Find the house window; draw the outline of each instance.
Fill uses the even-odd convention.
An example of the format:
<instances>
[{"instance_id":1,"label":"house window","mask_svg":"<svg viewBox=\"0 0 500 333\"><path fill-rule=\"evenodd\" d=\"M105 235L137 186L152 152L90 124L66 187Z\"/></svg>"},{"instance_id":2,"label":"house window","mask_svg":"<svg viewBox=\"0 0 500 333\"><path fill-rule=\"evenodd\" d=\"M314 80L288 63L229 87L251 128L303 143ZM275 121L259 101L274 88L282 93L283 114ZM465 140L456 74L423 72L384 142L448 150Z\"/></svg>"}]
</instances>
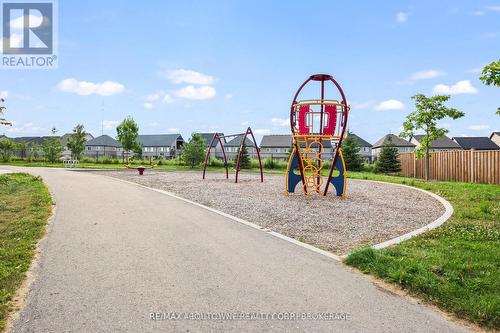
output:
<instances>
[{"instance_id":1,"label":"house window","mask_svg":"<svg viewBox=\"0 0 500 333\"><path fill-rule=\"evenodd\" d=\"M274 152L279 153L279 148L276 148L276 151Z\"/></svg>"},{"instance_id":2,"label":"house window","mask_svg":"<svg viewBox=\"0 0 500 333\"><path fill-rule=\"evenodd\" d=\"M164 147L160 147L157 149L161 152L165 151L164 150Z\"/></svg>"},{"instance_id":3,"label":"house window","mask_svg":"<svg viewBox=\"0 0 500 333\"><path fill-rule=\"evenodd\" d=\"M271 148L267 148L267 152L270 152L271 150Z\"/></svg>"},{"instance_id":4,"label":"house window","mask_svg":"<svg viewBox=\"0 0 500 333\"><path fill-rule=\"evenodd\" d=\"M92 150L92 147L91 146L87 146L87 150L90 151Z\"/></svg>"}]
</instances>

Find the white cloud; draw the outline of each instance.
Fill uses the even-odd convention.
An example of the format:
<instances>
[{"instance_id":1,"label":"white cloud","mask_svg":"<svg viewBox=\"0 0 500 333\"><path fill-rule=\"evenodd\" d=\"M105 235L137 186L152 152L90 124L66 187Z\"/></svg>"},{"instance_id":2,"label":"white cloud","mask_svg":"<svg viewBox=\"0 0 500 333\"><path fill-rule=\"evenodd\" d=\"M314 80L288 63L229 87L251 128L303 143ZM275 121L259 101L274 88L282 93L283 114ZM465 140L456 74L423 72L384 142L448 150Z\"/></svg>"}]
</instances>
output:
<instances>
[{"instance_id":1,"label":"white cloud","mask_svg":"<svg viewBox=\"0 0 500 333\"><path fill-rule=\"evenodd\" d=\"M96 94L102 96L110 96L116 94L122 93L125 89L124 85L120 83L112 81L107 81L100 83L96 83L85 81L79 81L74 78L70 78L61 81L57 87L60 91L74 93L85 96L87 95Z\"/></svg>"},{"instance_id":2,"label":"white cloud","mask_svg":"<svg viewBox=\"0 0 500 333\"><path fill-rule=\"evenodd\" d=\"M260 135L268 135L270 134L270 130L268 129L257 129L253 131L255 134Z\"/></svg>"},{"instance_id":3,"label":"white cloud","mask_svg":"<svg viewBox=\"0 0 500 333\"><path fill-rule=\"evenodd\" d=\"M436 94L452 95L461 94L476 94L478 91L478 89L472 86L470 82L470 80L461 80L463 81L458 81L456 84L452 85L439 84L433 87L433 93Z\"/></svg>"},{"instance_id":4,"label":"white cloud","mask_svg":"<svg viewBox=\"0 0 500 333\"><path fill-rule=\"evenodd\" d=\"M398 23L405 23L408 19L408 13L402 12L398 12L396 15L396 19Z\"/></svg>"},{"instance_id":5,"label":"white cloud","mask_svg":"<svg viewBox=\"0 0 500 333\"><path fill-rule=\"evenodd\" d=\"M157 92L150 94L146 96L146 100L151 102L159 99L165 94L162 92Z\"/></svg>"},{"instance_id":6,"label":"white cloud","mask_svg":"<svg viewBox=\"0 0 500 333\"><path fill-rule=\"evenodd\" d=\"M147 102L143 104L143 107L146 109L150 110L154 108L154 104L149 102Z\"/></svg>"},{"instance_id":7,"label":"white cloud","mask_svg":"<svg viewBox=\"0 0 500 333\"><path fill-rule=\"evenodd\" d=\"M174 102L175 101L169 94L165 94L162 100L163 103L169 104Z\"/></svg>"},{"instance_id":8,"label":"white cloud","mask_svg":"<svg viewBox=\"0 0 500 333\"><path fill-rule=\"evenodd\" d=\"M162 72L159 74L166 78L172 82L176 84L185 83L189 84L206 85L211 85L215 83L214 77L198 72L190 70L180 69L172 70Z\"/></svg>"},{"instance_id":9,"label":"white cloud","mask_svg":"<svg viewBox=\"0 0 500 333\"><path fill-rule=\"evenodd\" d=\"M435 78L443 76L447 75L446 74L446 73L441 71L435 70L421 70L423 71L419 71L412 74L409 79L414 81L418 80L422 80Z\"/></svg>"},{"instance_id":10,"label":"white cloud","mask_svg":"<svg viewBox=\"0 0 500 333\"><path fill-rule=\"evenodd\" d=\"M272 124L276 126L289 126L290 124L290 120L289 118L283 119L285 118L272 118L271 121Z\"/></svg>"},{"instance_id":11,"label":"white cloud","mask_svg":"<svg viewBox=\"0 0 500 333\"><path fill-rule=\"evenodd\" d=\"M174 96L181 98L189 99L194 100L203 100L213 98L216 94L216 89L210 86L204 86L196 87L191 85L180 89L173 92Z\"/></svg>"},{"instance_id":12,"label":"white cloud","mask_svg":"<svg viewBox=\"0 0 500 333\"><path fill-rule=\"evenodd\" d=\"M180 129L178 128L167 128L167 133L176 133L180 132Z\"/></svg>"},{"instance_id":13,"label":"white cloud","mask_svg":"<svg viewBox=\"0 0 500 333\"><path fill-rule=\"evenodd\" d=\"M490 126L485 124L478 124L476 125L472 125L468 126L468 129L476 131L486 130L490 128Z\"/></svg>"},{"instance_id":14,"label":"white cloud","mask_svg":"<svg viewBox=\"0 0 500 333\"><path fill-rule=\"evenodd\" d=\"M116 128L120 123L120 121L116 120L105 120L101 122L103 123L102 124L104 128L105 129L116 129Z\"/></svg>"},{"instance_id":15,"label":"white cloud","mask_svg":"<svg viewBox=\"0 0 500 333\"><path fill-rule=\"evenodd\" d=\"M486 8L490 11L500 12L500 6L489 6Z\"/></svg>"},{"instance_id":16,"label":"white cloud","mask_svg":"<svg viewBox=\"0 0 500 333\"><path fill-rule=\"evenodd\" d=\"M383 101L379 103L375 106L375 110L379 111L396 110L401 110L405 108L405 106L401 101L394 99L388 99L390 100Z\"/></svg>"},{"instance_id":17,"label":"white cloud","mask_svg":"<svg viewBox=\"0 0 500 333\"><path fill-rule=\"evenodd\" d=\"M0 99L6 99L9 95L9 91L5 90L6 91L0 91Z\"/></svg>"},{"instance_id":18,"label":"white cloud","mask_svg":"<svg viewBox=\"0 0 500 333\"><path fill-rule=\"evenodd\" d=\"M484 11L478 10L471 13L474 15L477 16L482 16L486 13Z\"/></svg>"},{"instance_id":19,"label":"white cloud","mask_svg":"<svg viewBox=\"0 0 500 333\"><path fill-rule=\"evenodd\" d=\"M8 127L5 131L11 133L22 133L27 135L32 134L38 134L44 131L43 127L38 126L31 122L27 122L22 124L17 124L17 122L15 121L11 121L12 126Z\"/></svg>"},{"instance_id":20,"label":"white cloud","mask_svg":"<svg viewBox=\"0 0 500 333\"><path fill-rule=\"evenodd\" d=\"M350 105L351 109L366 109L372 107L375 103L376 102L369 100L371 101L361 102L352 102Z\"/></svg>"}]
</instances>

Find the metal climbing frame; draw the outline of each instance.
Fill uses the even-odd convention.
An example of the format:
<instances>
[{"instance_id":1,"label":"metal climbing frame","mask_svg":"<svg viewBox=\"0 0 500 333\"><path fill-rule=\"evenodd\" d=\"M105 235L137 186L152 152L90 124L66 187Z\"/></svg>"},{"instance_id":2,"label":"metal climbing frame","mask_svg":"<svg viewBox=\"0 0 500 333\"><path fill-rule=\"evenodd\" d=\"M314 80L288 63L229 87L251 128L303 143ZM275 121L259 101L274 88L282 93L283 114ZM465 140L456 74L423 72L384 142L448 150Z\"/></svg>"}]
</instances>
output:
<instances>
[{"instance_id":1,"label":"metal climbing frame","mask_svg":"<svg viewBox=\"0 0 500 333\"><path fill-rule=\"evenodd\" d=\"M250 127L248 127L246 131L242 133L227 135L219 135L219 133L215 133L208 147L204 162L203 175L203 179L205 179L206 170L209 160L210 156L210 152L214 142L215 142L217 139L221 146L224 160L224 164L226 175L226 179L230 178L229 177L228 166L227 158L225 152L223 138L232 137L243 136L239 147L236 165L235 179L235 183L239 182L238 181L238 177L240 168L240 162L242 150L248 136L249 134L253 141L254 148L256 149L256 152L259 163L260 173L260 178L263 183L263 171L259 148L257 145L254 135Z\"/></svg>"},{"instance_id":2,"label":"metal climbing frame","mask_svg":"<svg viewBox=\"0 0 500 333\"><path fill-rule=\"evenodd\" d=\"M298 89L293 99L290 112L290 122L294 148L289 160L286 183L288 192L293 192L296 184L301 181L305 195L315 192L326 195L331 182L337 188L337 195L345 196L345 166L340 148L346 129L349 107L343 91L338 83L330 74L316 74L309 77ZM321 99L297 100L304 87L311 82L319 82L321 86ZM322 158L324 151L324 146L328 141L334 150L333 157L327 180L322 191L323 180L322 173L324 162ZM332 82L342 101L325 99L325 82ZM336 167L340 171L339 179L332 179L333 171ZM296 180L298 176L293 173L294 168L300 169L300 180Z\"/></svg>"}]
</instances>

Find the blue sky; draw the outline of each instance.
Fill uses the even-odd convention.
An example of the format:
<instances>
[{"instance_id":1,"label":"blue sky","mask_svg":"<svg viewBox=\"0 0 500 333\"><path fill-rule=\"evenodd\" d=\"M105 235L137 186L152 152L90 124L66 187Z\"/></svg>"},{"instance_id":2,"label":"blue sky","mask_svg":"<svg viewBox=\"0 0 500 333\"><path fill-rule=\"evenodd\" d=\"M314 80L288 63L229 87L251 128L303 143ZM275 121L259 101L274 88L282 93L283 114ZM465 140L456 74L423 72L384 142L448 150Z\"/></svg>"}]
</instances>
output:
<instances>
[{"instance_id":1,"label":"blue sky","mask_svg":"<svg viewBox=\"0 0 500 333\"><path fill-rule=\"evenodd\" d=\"M452 97L448 104L465 112L464 119L443 121L452 136L485 136L500 129L500 117L494 114L500 103L500 88L484 86L478 79L481 67L500 57L500 1L365 1L351 2L329 1L174 1L65 1L58 2L59 20L59 67L54 70L0 70L0 94L6 98L7 118L14 121L13 128L0 128L8 136L47 135L55 125L61 134L68 132L79 122L95 136L101 134L101 123L104 119L104 133L115 136L115 125L127 115L133 116L144 134L179 132L188 138L193 131L240 132L249 125L260 135L270 133L289 133L288 119L290 102L297 88L310 74L322 72L332 74L342 86L352 107L348 128L372 143L389 132L398 134L406 115L413 110L411 95L418 94L451 93Z\"/></svg>"}]
</instances>

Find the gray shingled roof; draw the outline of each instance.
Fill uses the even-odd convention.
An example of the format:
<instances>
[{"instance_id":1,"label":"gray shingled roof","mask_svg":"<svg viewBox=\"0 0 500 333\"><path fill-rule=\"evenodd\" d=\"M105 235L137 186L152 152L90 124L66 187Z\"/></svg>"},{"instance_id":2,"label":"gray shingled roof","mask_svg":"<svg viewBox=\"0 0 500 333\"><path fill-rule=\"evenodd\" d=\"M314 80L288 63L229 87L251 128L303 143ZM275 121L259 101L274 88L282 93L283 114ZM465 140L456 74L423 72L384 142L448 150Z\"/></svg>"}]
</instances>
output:
<instances>
[{"instance_id":1,"label":"gray shingled roof","mask_svg":"<svg viewBox=\"0 0 500 333\"><path fill-rule=\"evenodd\" d=\"M243 138L244 135L240 135L235 137L231 140L229 141L224 145L227 147L239 147ZM245 143L247 147L254 146L254 144L252 140L247 137L245 141Z\"/></svg>"},{"instance_id":2,"label":"gray shingled roof","mask_svg":"<svg viewBox=\"0 0 500 333\"><path fill-rule=\"evenodd\" d=\"M121 147L120 143L118 141L111 137L107 135L101 135L86 142L86 146L100 146L117 147Z\"/></svg>"},{"instance_id":3,"label":"gray shingled roof","mask_svg":"<svg viewBox=\"0 0 500 333\"><path fill-rule=\"evenodd\" d=\"M156 134L154 135L138 135L137 140L143 147L169 147L176 146L177 141L185 142L180 134Z\"/></svg>"},{"instance_id":4,"label":"gray shingled roof","mask_svg":"<svg viewBox=\"0 0 500 333\"><path fill-rule=\"evenodd\" d=\"M292 142L292 136L288 134L281 134L277 135L264 135L261 140L260 147L283 148L288 148L291 146Z\"/></svg>"},{"instance_id":5,"label":"gray shingled roof","mask_svg":"<svg viewBox=\"0 0 500 333\"><path fill-rule=\"evenodd\" d=\"M351 134L357 142L360 147L371 147L372 145L368 142L357 135L353 133L351 133Z\"/></svg>"},{"instance_id":6,"label":"gray shingled roof","mask_svg":"<svg viewBox=\"0 0 500 333\"><path fill-rule=\"evenodd\" d=\"M469 150L467 149L486 150L499 150L500 148L499 146L495 144L492 140L487 137L453 137L453 141L454 140L464 149Z\"/></svg>"},{"instance_id":7,"label":"gray shingled roof","mask_svg":"<svg viewBox=\"0 0 500 333\"><path fill-rule=\"evenodd\" d=\"M388 134L383 137L373 144L372 148L377 148L381 147L388 142L390 137L391 141L391 143L396 147L414 147L416 146L412 143L393 134Z\"/></svg>"},{"instance_id":8,"label":"gray shingled roof","mask_svg":"<svg viewBox=\"0 0 500 333\"><path fill-rule=\"evenodd\" d=\"M200 134L203 139L205 140L207 146L207 148L210 143L212 139L215 134L215 132L211 133L197 133L195 134ZM217 141L216 139L212 145L212 147L216 147L218 143L218 139ZM221 133L217 133L220 135L218 136L222 136L225 134ZM222 138L222 142L225 143L225 138Z\"/></svg>"},{"instance_id":9,"label":"gray shingled roof","mask_svg":"<svg viewBox=\"0 0 500 333\"><path fill-rule=\"evenodd\" d=\"M50 136L36 136L32 137L20 137L12 138L13 141L17 143L29 143L42 144L46 139L52 137ZM60 137L56 136L54 137L58 138Z\"/></svg>"},{"instance_id":10,"label":"gray shingled roof","mask_svg":"<svg viewBox=\"0 0 500 333\"><path fill-rule=\"evenodd\" d=\"M447 136L443 136L443 137L432 141L431 144L431 148L440 149L459 149L461 148L459 144L458 144ZM414 135L414 138L420 143L422 139L425 135Z\"/></svg>"},{"instance_id":11,"label":"gray shingled roof","mask_svg":"<svg viewBox=\"0 0 500 333\"><path fill-rule=\"evenodd\" d=\"M64 146L66 146L69 140L69 139L73 133L67 133L63 135L62 135L59 140L61 145ZM86 133L86 141L88 141L94 138L90 133Z\"/></svg>"}]
</instances>

